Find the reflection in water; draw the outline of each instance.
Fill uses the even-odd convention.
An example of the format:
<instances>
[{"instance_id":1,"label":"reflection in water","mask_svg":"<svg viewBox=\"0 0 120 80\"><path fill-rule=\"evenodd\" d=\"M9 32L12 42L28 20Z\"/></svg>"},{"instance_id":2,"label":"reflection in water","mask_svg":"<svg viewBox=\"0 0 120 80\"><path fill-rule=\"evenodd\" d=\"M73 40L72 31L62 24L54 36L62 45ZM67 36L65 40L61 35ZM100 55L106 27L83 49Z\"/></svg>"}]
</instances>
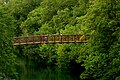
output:
<instances>
[{"instance_id":1,"label":"reflection in water","mask_svg":"<svg viewBox=\"0 0 120 80\"><path fill-rule=\"evenodd\" d=\"M43 69L39 71L28 71L27 75L21 76L21 80L80 80L78 78L74 77L72 77L69 73L65 72L66 71L52 69L48 68L49 69Z\"/></svg>"}]
</instances>

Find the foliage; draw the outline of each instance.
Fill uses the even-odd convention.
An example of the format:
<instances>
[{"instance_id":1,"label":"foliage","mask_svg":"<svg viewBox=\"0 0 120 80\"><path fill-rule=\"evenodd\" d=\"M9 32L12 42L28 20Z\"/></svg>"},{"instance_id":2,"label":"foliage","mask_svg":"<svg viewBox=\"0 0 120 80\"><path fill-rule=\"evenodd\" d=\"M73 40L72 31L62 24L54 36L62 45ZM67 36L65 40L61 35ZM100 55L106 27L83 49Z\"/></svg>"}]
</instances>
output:
<instances>
[{"instance_id":1,"label":"foliage","mask_svg":"<svg viewBox=\"0 0 120 80\"><path fill-rule=\"evenodd\" d=\"M13 18L6 14L5 16L4 8L2 7L0 7L0 76L2 79L7 77L16 78L17 78L17 74L16 69L17 62L16 55L14 55L14 48L12 44L13 33L14 27L14 21L12 20Z\"/></svg>"},{"instance_id":2,"label":"foliage","mask_svg":"<svg viewBox=\"0 0 120 80\"><path fill-rule=\"evenodd\" d=\"M13 78L17 78L18 75L17 72L21 73L22 71L25 73L20 76L28 74L27 73L26 69L29 68L34 68L38 69L41 68L46 68L55 67L66 70L71 73L79 75L81 79L96 80L112 80L116 79L117 80L119 79L120 67L120 57L119 59L120 53L120 26L119 28L120 22L120 1L118 0L1 0L0 3L0 59L0 76L4 76L3 73L6 76ZM32 35L34 34L38 34L36 35L43 34L89 34L91 35L89 40L88 43L82 44L76 44L78 43L72 44L51 44L33 45L29 45L13 47L12 43L11 41L13 36L28 35ZM16 71L19 67L20 69ZM17 63L17 67L16 66Z\"/></svg>"},{"instance_id":3,"label":"foliage","mask_svg":"<svg viewBox=\"0 0 120 80\"><path fill-rule=\"evenodd\" d=\"M30 12L36 8L36 7L40 5L41 0L12 0L7 4L6 4L5 8L7 13L13 16L16 23L15 22L16 28L15 26L16 30L15 28L16 32L15 30L15 35L18 36L22 35L22 31L20 27L20 26L22 23L23 22L27 19L27 16L29 13Z\"/></svg>"},{"instance_id":4,"label":"foliage","mask_svg":"<svg viewBox=\"0 0 120 80\"><path fill-rule=\"evenodd\" d=\"M50 32L56 34L54 33L58 33L61 28L64 28L64 26L70 23L73 24L76 22L74 21L73 23L71 20L75 19L71 17L73 17L73 13L72 12L74 7L76 7L76 5L80 5L77 2L77 0L71 1L73 0L53 0L55 1L51 0L44 0L41 4L41 6L40 6L31 12L30 13L28 16L28 19L24 22L22 23L21 27L24 33L27 34L29 33L30 34L34 32L35 31L44 31L40 29L43 29L43 27L47 27L45 29L49 30L48 32L50 31ZM51 32L50 30L52 29L52 30Z\"/></svg>"},{"instance_id":5,"label":"foliage","mask_svg":"<svg viewBox=\"0 0 120 80\"><path fill-rule=\"evenodd\" d=\"M96 0L90 9L90 10L83 19L87 26L89 25L90 29L93 30L94 30L94 34L91 38L90 42L88 44L88 50L85 52L89 55L87 55L84 63L83 66L85 66L86 70L81 76L82 79L86 79L86 78L90 79L103 80L112 80L119 76L119 70L120 72L119 64L118 62L120 61L119 56L119 50L120 52L119 46L120 48L119 39L119 25L120 23L117 21L120 19L119 16L118 17L120 7L119 6L119 1L115 0L117 1L107 0L109 1L100 0ZM89 23L91 24L87 24L87 23L91 22ZM117 35L116 33L117 31Z\"/></svg>"}]
</instances>

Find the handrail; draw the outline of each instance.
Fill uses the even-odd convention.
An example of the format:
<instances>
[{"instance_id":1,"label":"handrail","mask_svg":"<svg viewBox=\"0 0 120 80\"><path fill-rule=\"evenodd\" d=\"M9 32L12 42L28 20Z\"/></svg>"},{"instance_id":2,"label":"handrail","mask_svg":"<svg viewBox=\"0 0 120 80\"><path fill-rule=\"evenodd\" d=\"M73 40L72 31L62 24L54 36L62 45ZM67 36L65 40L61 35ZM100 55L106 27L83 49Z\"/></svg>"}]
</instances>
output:
<instances>
[{"instance_id":1,"label":"handrail","mask_svg":"<svg viewBox=\"0 0 120 80\"><path fill-rule=\"evenodd\" d=\"M14 45L18 45L33 44L41 44L56 43L83 43L87 42L87 41L89 37L89 35L87 34L53 34L51 35L39 35L25 36L14 37Z\"/></svg>"}]
</instances>

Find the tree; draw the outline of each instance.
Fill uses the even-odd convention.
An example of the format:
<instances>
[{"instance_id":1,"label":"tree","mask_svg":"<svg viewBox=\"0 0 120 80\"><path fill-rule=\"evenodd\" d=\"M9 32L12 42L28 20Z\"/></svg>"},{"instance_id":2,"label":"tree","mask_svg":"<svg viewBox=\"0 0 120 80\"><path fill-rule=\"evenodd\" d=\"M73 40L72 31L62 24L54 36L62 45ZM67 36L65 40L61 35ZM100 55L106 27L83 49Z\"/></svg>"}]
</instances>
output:
<instances>
[{"instance_id":1,"label":"tree","mask_svg":"<svg viewBox=\"0 0 120 80\"><path fill-rule=\"evenodd\" d=\"M5 5L6 12L10 15L12 15L14 18L16 26L15 32L16 34L14 35L19 36L23 33L22 32L20 26L22 22L24 22L26 20L29 13L30 12L40 5L40 2L43 0L11 0L10 2Z\"/></svg>"},{"instance_id":2,"label":"tree","mask_svg":"<svg viewBox=\"0 0 120 80\"><path fill-rule=\"evenodd\" d=\"M13 22L15 21L11 21L14 19L9 15L5 14L4 9L4 8L0 6L0 76L2 79L7 78L17 78L18 75L17 74L16 70L17 62L16 55L14 54L14 50L13 43L12 43L14 32L13 34L14 28Z\"/></svg>"},{"instance_id":3,"label":"tree","mask_svg":"<svg viewBox=\"0 0 120 80\"><path fill-rule=\"evenodd\" d=\"M90 40L90 41L86 47L89 48L84 52L87 53L86 58L84 62L83 66L85 66L85 71L81 76L82 79L87 79L94 80L92 79L99 80L114 80L117 76L118 78L120 69L119 67L120 65L118 62L120 61L118 54L119 56L120 52L119 54L120 49L117 47L120 47L119 40L119 30L120 32L119 23L120 25L119 21L120 17L118 16L120 13L119 14L120 7L119 5L120 1L116 0L115 1L111 0L97 0L93 2L93 4L89 10L89 12L82 18L80 18L81 21L85 21L81 24L84 24L89 27L90 30L93 31L94 31L94 33Z\"/></svg>"}]
</instances>

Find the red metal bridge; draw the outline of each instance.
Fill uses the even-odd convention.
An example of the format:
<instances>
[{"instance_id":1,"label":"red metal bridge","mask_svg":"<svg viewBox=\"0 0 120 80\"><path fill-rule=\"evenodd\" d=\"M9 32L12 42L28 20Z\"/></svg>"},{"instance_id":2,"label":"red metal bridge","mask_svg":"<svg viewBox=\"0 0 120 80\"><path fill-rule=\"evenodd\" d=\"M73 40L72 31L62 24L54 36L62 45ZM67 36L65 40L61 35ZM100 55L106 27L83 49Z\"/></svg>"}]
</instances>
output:
<instances>
[{"instance_id":1,"label":"red metal bridge","mask_svg":"<svg viewBox=\"0 0 120 80\"><path fill-rule=\"evenodd\" d=\"M59 43L86 43L88 41L89 35L85 34L53 34L51 35L38 35L26 36L14 37L14 45L19 45L34 44L45 44L52 43L50 44Z\"/></svg>"}]
</instances>

